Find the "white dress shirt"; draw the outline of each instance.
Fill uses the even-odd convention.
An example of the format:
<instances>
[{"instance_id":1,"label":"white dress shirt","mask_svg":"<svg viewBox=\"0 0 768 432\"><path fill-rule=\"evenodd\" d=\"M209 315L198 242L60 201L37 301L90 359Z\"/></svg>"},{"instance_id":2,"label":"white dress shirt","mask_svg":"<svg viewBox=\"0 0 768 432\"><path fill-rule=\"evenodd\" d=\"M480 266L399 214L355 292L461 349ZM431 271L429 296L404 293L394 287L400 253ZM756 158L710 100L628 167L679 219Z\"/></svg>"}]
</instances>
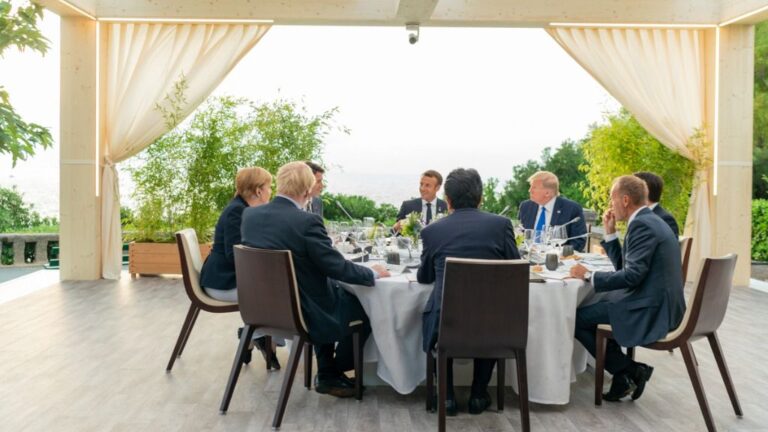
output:
<instances>
[{"instance_id":1,"label":"white dress shirt","mask_svg":"<svg viewBox=\"0 0 768 432\"><path fill-rule=\"evenodd\" d=\"M545 226L550 226L555 203L557 197L553 197L552 199L543 206L546 210L545 219ZM534 222L533 228L535 229L539 219L542 210L542 206L539 206L537 212Z\"/></svg>"}]
</instances>

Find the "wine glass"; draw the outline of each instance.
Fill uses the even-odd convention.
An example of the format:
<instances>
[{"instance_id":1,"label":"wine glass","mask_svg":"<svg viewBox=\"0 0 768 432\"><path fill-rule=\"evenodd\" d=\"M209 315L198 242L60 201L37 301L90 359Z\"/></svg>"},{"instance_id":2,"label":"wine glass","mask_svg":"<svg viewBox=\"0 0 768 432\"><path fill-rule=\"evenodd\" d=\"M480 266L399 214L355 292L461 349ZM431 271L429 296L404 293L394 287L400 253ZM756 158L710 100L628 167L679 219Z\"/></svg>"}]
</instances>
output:
<instances>
[{"instance_id":1,"label":"wine glass","mask_svg":"<svg viewBox=\"0 0 768 432\"><path fill-rule=\"evenodd\" d=\"M523 241L526 247L528 254L528 258L531 262L533 244L535 243L536 239L536 233L539 232L532 229L525 229L523 233Z\"/></svg>"},{"instance_id":2,"label":"wine glass","mask_svg":"<svg viewBox=\"0 0 768 432\"><path fill-rule=\"evenodd\" d=\"M553 226L550 232L550 240L556 249L557 248L558 252L562 253L562 245L566 242L568 237L566 227L561 225Z\"/></svg>"},{"instance_id":3,"label":"wine glass","mask_svg":"<svg viewBox=\"0 0 768 432\"><path fill-rule=\"evenodd\" d=\"M373 234L372 236L375 247L376 255L383 258L385 253L385 248L387 237L387 227L382 224L377 224L374 228Z\"/></svg>"}]
</instances>

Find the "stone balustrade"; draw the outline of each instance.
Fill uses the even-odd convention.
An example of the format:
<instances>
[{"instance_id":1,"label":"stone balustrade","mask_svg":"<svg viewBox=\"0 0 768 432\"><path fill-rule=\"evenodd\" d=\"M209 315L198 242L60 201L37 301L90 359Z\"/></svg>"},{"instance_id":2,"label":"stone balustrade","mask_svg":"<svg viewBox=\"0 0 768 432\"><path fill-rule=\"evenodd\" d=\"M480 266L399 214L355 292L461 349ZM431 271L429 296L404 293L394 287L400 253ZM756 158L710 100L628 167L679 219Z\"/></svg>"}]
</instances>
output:
<instances>
[{"instance_id":1,"label":"stone balustrade","mask_svg":"<svg viewBox=\"0 0 768 432\"><path fill-rule=\"evenodd\" d=\"M59 241L59 234L43 233L17 234L11 233L5 234L0 234L0 245L3 245L2 250L6 249L6 244L12 244L13 254L13 264L7 264L4 259L0 260L0 267L31 265L41 265L47 263L48 257L49 243ZM29 263L25 258L25 253L28 244L34 244L34 255Z\"/></svg>"}]
</instances>

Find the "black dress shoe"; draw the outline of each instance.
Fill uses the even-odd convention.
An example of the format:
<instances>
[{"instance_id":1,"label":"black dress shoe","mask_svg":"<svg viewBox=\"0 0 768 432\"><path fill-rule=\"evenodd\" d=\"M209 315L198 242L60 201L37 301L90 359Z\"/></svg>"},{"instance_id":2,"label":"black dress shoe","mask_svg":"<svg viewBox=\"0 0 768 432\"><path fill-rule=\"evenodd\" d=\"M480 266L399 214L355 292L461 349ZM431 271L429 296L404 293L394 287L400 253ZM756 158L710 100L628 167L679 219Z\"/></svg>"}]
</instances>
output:
<instances>
[{"instance_id":1,"label":"black dress shoe","mask_svg":"<svg viewBox=\"0 0 768 432\"><path fill-rule=\"evenodd\" d=\"M355 380L351 378L350 378L345 374L342 373L340 376L341 379L347 381L354 389L355 385ZM362 385L362 390L364 391L366 390L366 386L364 385Z\"/></svg>"},{"instance_id":2,"label":"black dress shoe","mask_svg":"<svg viewBox=\"0 0 768 432\"><path fill-rule=\"evenodd\" d=\"M245 351L243 352L242 357L241 359L244 364L248 364L252 361L252 356L253 344L249 344ZM237 332L238 341L241 338L243 327L240 327Z\"/></svg>"},{"instance_id":3,"label":"black dress shoe","mask_svg":"<svg viewBox=\"0 0 768 432\"><path fill-rule=\"evenodd\" d=\"M634 383L636 387L631 396L632 400L636 400L639 399L643 392L647 381L649 381L653 372L653 367L645 364L640 363L636 363L630 375L630 380Z\"/></svg>"},{"instance_id":4,"label":"black dress shoe","mask_svg":"<svg viewBox=\"0 0 768 432\"><path fill-rule=\"evenodd\" d=\"M267 347L266 339L265 337L261 337L253 340L254 345L261 353L264 359L268 369L280 370L281 368L275 352L271 345Z\"/></svg>"},{"instance_id":5,"label":"black dress shoe","mask_svg":"<svg viewBox=\"0 0 768 432\"><path fill-rule=\"evenodd\" d=\"M607 401L616 402L629 395L637 388L625 373L618 373L613 376L611 387L608 393L603 394L603 399Z\"/></svg>"},{"instance_id":6,"label":"black dress shoe","mask_svg":"<svg viewBox=\"0 0 768 432\"><path fill-rule=\"evenodd\" d=\"M474 395L470 396L468 403L468 413L475 415L480 414L488 408L492 403L490 395L486 392L481 395Z\"/></svg>"},{"instance_id":7,"label":"black dress shoe","mask_svg":"<svg viewBox=\"0 0 768 432\"><path fill-rule=\"evenodd\" d=\"M350 385L348 379L345 379L340 376L336 376L328 377L316 375L314 381L315 391L322 394L327 394L341 398L355 397L355 390L354 385Z\"/></svg>"}]
</instances>

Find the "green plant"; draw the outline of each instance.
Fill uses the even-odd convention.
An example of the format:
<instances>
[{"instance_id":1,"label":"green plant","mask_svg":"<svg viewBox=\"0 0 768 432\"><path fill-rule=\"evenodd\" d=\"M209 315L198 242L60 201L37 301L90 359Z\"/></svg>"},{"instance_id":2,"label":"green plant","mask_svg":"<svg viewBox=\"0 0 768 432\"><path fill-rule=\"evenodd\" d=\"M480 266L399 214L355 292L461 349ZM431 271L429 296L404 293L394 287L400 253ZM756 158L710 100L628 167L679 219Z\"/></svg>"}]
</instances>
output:
<instances>
[{"instance_id":1,"label":"green plant","mask_svg":"<svg viewBox=\"0 0 768 432\"><path fill-rule=\"evenodd\" d=\"M762 22L755 25L754 66L754 87L753 128L753 198L768 199L768 183L761 181L762 177L768 174L768 22Z\"/></svg>"},{"instance_id":2,"label":"green plant","mask_svg":"<svg viewBox=\"0 0 768 432\"><path fill-rule=\"evenodd\" d=\"M192 118L164 135L141 153L130 163L129 170L136 186L134 194L137 206L133 221L134 235L129 239L147 241L172 241L173 232L186 227L194 228L201 242L210 240L213 228L222 210L232 198L235 191L234 179L239 167L259 166L273 173L285 163L296 160L321 160L323 139L331 127L336 108L312 116L294 102L281 99L270 103L256 104L245 99L224 96L210 99L193 114ZM173 121L174 106L180 104L183 94L183 86L177 86L172 97L167 98L165 106L157 108Z\"/></svg>"},{"instance_id":3,"label":"green plant","mask_svg":"<svg viewBox=\"0 0 768 432\"><path fill-rule=\"evenodd\" d=\"M0 186L0 232L19 231L38 225L56 223L55 219L41 218L39 214L33 210L34 206L24 202L23 195L19 192L15 186L9 189Z\"/></svg>"},{"instance_id":4,"label":"green plant","mask_svg":"<svg viewBox=\"0 0 768 432\"><path fill-rule=\"evenodd\" d=\"M752 201L752 229L751 252L751 259L758 261L768 261L768 200L762 199L756 199Z\"/></svg>"},{"instance_id":5,"label":"green plant","mask_svg":"<svg viewBox=\"0 0 768 432\"><path fill-rule=\"evenodd\" d=\"M10 265L14 264L14 258L13 243L4 241L0 242L0 264L6 265Z\"/></svg>"},{"instance_id":6,"label":"green plant","mask_svg":"<svg viewBox=\"0 0 768 432\"><path fill-rule=\"evenodd\" d=\"M385 203L378 205L372 200L364 196L339 194L323 193L321 197L323 201L324 216L326 220L339 221L346 221L350 219L340 208L336 202L340 203L353 219L361 220L365 217L372 217L378 222L384 223L389 225L393 224L398 211L393 205Z\"/></svg>"},{"instance_id":7,"label":"green plant","mask_svg":"<svg viewBox=\"0 0 768 432\"><path fill-rule=\"evenodd\" d=\"M694 163L680 155L671 151L654 138L626 110L622 109L618 112L607 114L603 124L593 125L582 147L585 162L580 168L586 175L586 180L583 184L583 191L589 205L598 210L599 215L607 208L612 181L617 177L639 171L651 171L662 177L665 185L660 203L673 214L680 224L685 223L693 181Z\"/></svg>"},{"instance_id":8,"label":"green plant","mask_svg":"<svg viewBox=\"0 0 768 432\"><path fill-rule=\"evenodd\" d=\"M36 147L48 148L52 146L53 141L49 130L37 124L25 122L14 109L10 102L10 94L0 85L0 154L9 153L12 157L12 163L14 167L18 160L25 160L30 156L34 155ZM44 55L48 48L48 40L42 35L37 27L37 21L43 17L43 6L29 2L28 6L20 7L13 13L11 1L0 1L0 57L11 45L21 52L28 48Z\"/></svg>"}]
</instances>

